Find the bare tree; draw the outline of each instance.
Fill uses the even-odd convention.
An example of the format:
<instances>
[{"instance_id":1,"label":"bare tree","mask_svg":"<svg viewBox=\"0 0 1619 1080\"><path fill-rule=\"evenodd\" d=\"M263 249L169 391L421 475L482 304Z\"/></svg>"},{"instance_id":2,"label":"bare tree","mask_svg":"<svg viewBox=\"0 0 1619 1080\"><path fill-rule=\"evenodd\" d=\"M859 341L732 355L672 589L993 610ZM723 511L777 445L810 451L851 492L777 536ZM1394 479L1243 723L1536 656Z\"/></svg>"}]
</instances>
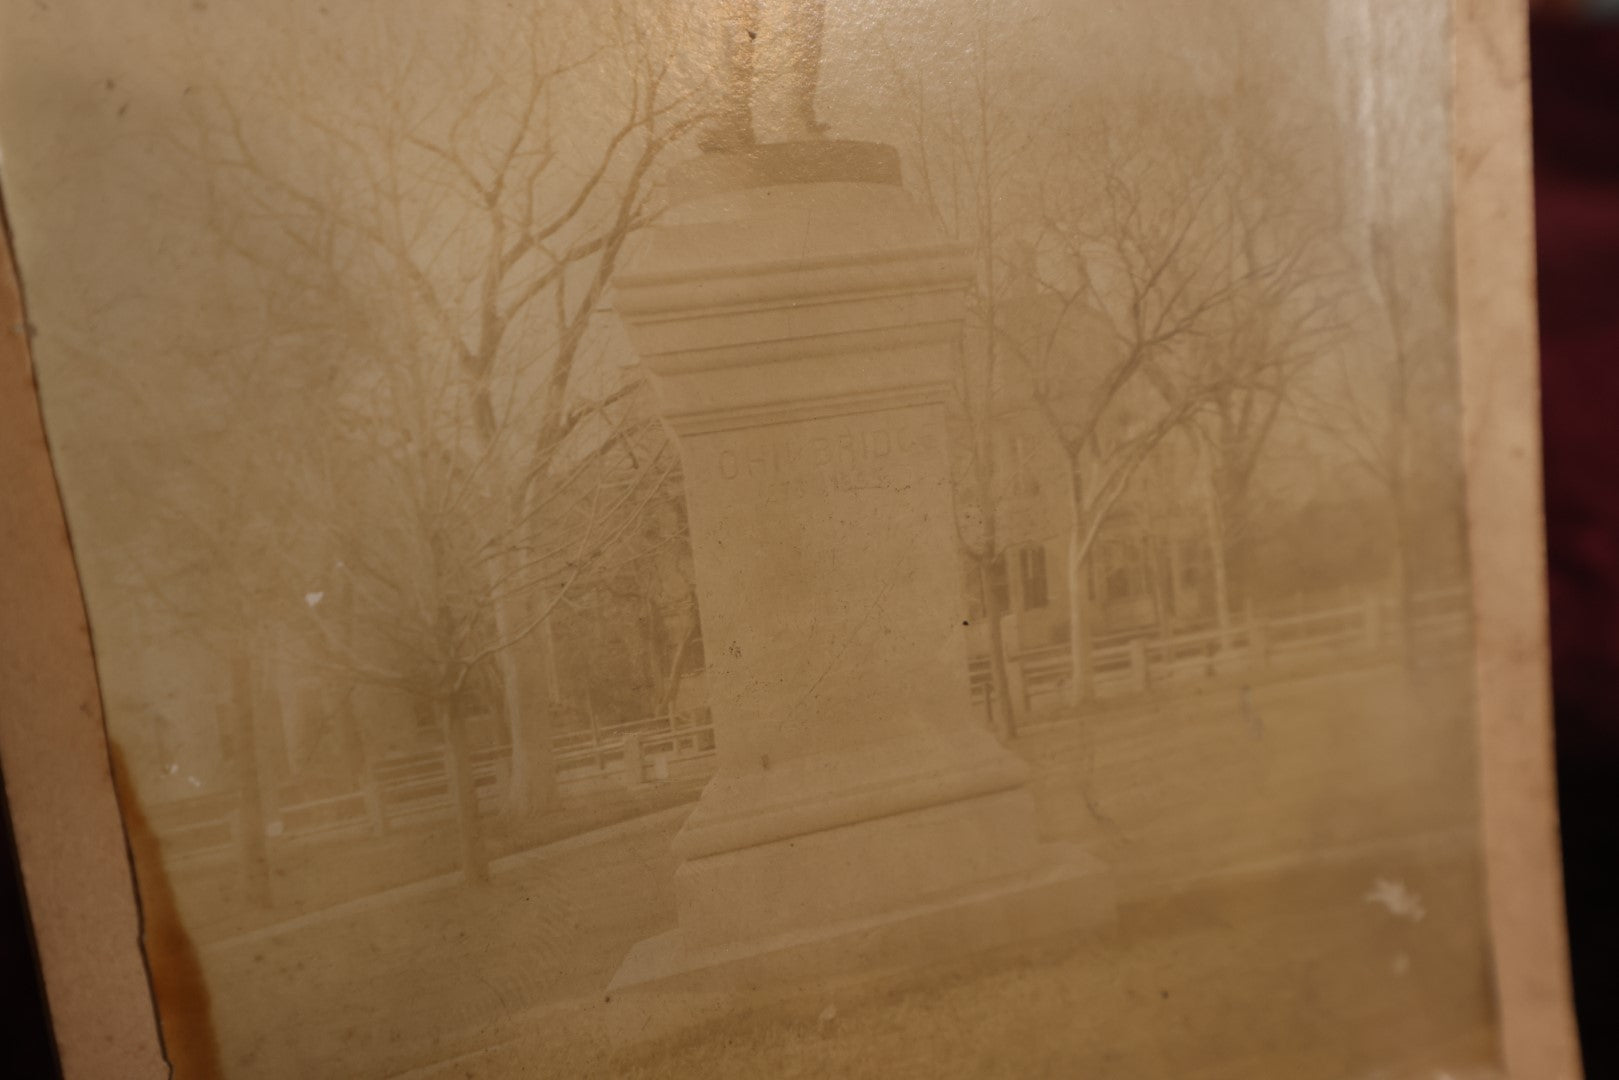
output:
<instances>
[{"instance_id":1,"label":"bare tree","mask_svg":"<svg viewBox=\"0 0 1619 1080\"><path fill-rule=\"evenodd\" d=\"M977 272L969 295L968 318L956 370L953 424L957 429L957 534L959 547L972 570L980 600L991 675L991 709L998 734L1007 741L1015 734L1020 716L1010 686L1002 606L995 580L1006 553L999 522L999 508L1008 495L996 438L1005 392L1004 319L1017 226L1003 217L1008 196L1031 165L1027 155L1037 118L1022 114L1018 83L1005 59L1010 44L999 38L991 20L979 19L959 85L937 92L918 78L901 90L910 112L912 174L919 197L947 236L973 247Z\"/></svg>"},{"instance_id":2,"label":"bare tree","mask_svg":"<svg viewBox=\"0 0 1619 1080\"><path fill-rule=\"evenodd\" d=\"M1279 419L1299 412L1308 380L1346 331L1347 268L1332 235L1332 216L1311 194L1319 189L1289 151L1308 136L1283 125L1260 131L1233 123L1228 128L1235 191L1227 203L1228 261L1233 287L1210 334L1217 347L1215 376L1209 380L1208 404L1191 430L1201 444L1198 455L1206 465L1214 575L1218 586L1217 614L1224 630L1232 603L1247 608L1254 602L1255 480Z\"/></svg>"},{"instance_id":3,"label":"bare tree","mask_svg":"<svg viewBox=\"0 0 1619 1080\"><path fill-rule=\"evenodd\" d=\"M150 329L163 344L141 368L96 362L88 351L72 369L85 377L74 390L93 417L103 455L97 502L108 519L123 522L109 557L85 561L87 574L114 574L102 587L136 609L129 622L109 622L103 633L138 627L140 649L178 658L198 674L184 688L192 718L218 719L221 746L236 794L235 837L240 849L245 898L264 906L272 901L267 827L275 810L276 776L263 747L280 720L274 688L281 676L277 641L288 616L286 567L311 555L310 537L284 510L305 462L302 440L285 436L300 423L305 397L315 389L296 372L265 363L267 351L259 341L233 341L199 318L196 326ZM164 772L181 767L174 760L152 762L125 750L131 778L143 779L154 764ZM192 363L202 354L211 358L213 374L201 378ZM159 396L154 387L185 384L185 396ZM109 669L104 677L117 684L126 674ZM210 681L201 675L210 666L223 675Z\"/></svg>"},{"instance_id":4,"label":"bare tree","mask_svg":"<svg viewBox=\"0 0 1619 1080\"><path fill-rule=\"evenodd\" d=\"M638 718L667 711L679 689L683 653L698 631L695 592L681 476L673 447L644 390L613 407L623 418L589 463L581 482L617 490L650 482L634 521L620 535L611 551L568 589L562 599L569 618L548 625L558 646L570 652L571 687L552 687L559 700L573 695ZM588 516L567 515L562 522L588 522Z\"/></svg>"},{"instance_id":5,"label":"bare tree","mask_svg":"<svg viewBox=\"0 0 1619 1080\"><path fill-rule=\"evenodd\" d=\"M174 201L160 260L171 255L177 272L147 285L185 290L187 337L141 322L139 349L173 378L142 370L99 387L140 489L162 488L130 513L128 595L160 596L178 633L222 652L252 891L265 893L268 780L253 751L275 688L296 665L343 688L368 683L408 690L438 709L456 773L469 714L493 704L518 743L512 801L521 813L544 806L552 792L539 628L572 584L625 555L649 489L667 493L672 457L645 459L628 488L593 487L589 462L621 451L633 381L605 360L615 344L601 331L604 288L624 247L652 213L651 175L658 158L693 125L698 109L638 13L585 3L531 8L514 33L504 12L430 28L380 9L374 37L299 35L296 62L268 39L262 53L193 83L180 101L189 114L149 181ZM474 877L481 863L476 835L463 837ZM141 397L149 384L178 388L161 399ZM141 309L175 310L176 297Z\"/></svg>"},{"instance_id":6,"label":"bare tree","mask_svg":"<svg viewBox=\"0 0 1619 1080\"><path fill-rule=\"evenodd\" d=\"M352 394L376 364L413 364L458 384L454 400L465 413L464 436L486 477L500 476L504 544L490 575L500 695L515 747L509 808L520 817L546 807L554 793L543 664L529 630L555 604L529 588L506 588L556 547L546 535L549 489L603 409L628 389L591 383L589 359L599 353L602 299L626 242L650 218L653 166L700 118L646 24L623 9L555 5L533 9L519 27L473 28L446 46L384 25L378 53L325 58L352 69L341 85L363 89L338 100L324 94L325 74L305 64L266 75L269 111L216 88L194 94L195 136L185 148L207 185L213 234L282 299L266 317L279 335L298 334L354 365L343 377Z\"/></svg>"},{"instance_id":7,"label":"bare tree","mask_svg":"<svg viewBox=\"0 0 1619 1080\"><path fill-rule=\"evenodd\" d=\"M1450 455L1444 443L1443 402L1447 401L1445 350L1424 334L1425 308L1444 303L1411 274L1400 244L1387 227L1373 225L1367 246L1368 316L1382 325L1383 334L1359 335L1356 347L1336 351L1329 374L1311 402L1310 411L1318 426L1346 448L1383 503L1388 527L1388 589L1396 604L1398 641L1408 662L1414 614L1416 542L1421 512L1413 500L1426 475L1443 474Z\"/></svg>"},{"instance_id":8,"label":"bare tree","mask_svg":"<svg viewBox=\"0 0 1619 1080\"><path fill-rule=\"evenodd\" d=\"M1191 136L1191 126L1166 131L1164 118L1178 115L1171 102L1151 102L1133 122L1076 117L1066 133L1071 142L1039 194L1040 229L1032 272L1043 303L1002 337L1027 372L1030 397L1065 461L1070 519L1067 560L1073 705L1092 693L1086 604L1088 559L1098 536L1138 468L1170 434L1187 426L1231 376L1225 354L1213 337L1240 288L1261 274L1286 272L1281 266L1241 268L1230 260L1235 196L1224 156Z\"/></svg>"},{"instance_id":9,"label":"bare tree","mask_svg":"<svg viewBox=\"0 0 1619 1080\"><path fill-rule=\"evenodd\" d=\"M1334 352L1330 372L1316 384L1310 411L1316 425L1346 448L1384 506L1388 532L1388 586L1398 612L1397 629L1409 662L1420 520L1438 503L1459 497L1459 467L1450 330L1453 322L1447 213L1449 159L1444 136L1447 112L1439 80L1432 76L1444 63L1439 9L1406 1L1374 7L1364 2L1342 4L1339 32L1349 59L1341 92L1339 124L1347 133L1341 212L1347 259L1355 269L1356 333Z\"/></svg>"},{"instance_id":10,"label":"bare tree","mask_svg":"<svg viewBox=\"0 0 1619 1080\"><path fill-rule=\"evenodd\" d=\"M632 536L650 502L666 497L674 459L666 447L625 468L595 468L621 444L616 429L604 430L599 444L575 461L531 508L546 517L546 548L532 543L527 523L510 520L508 490L488 448L469 435L463 385L452 381L435 397L417 369L401 363L377 392L322 426L341 435L328 443L321 484L303 508L334 559L305 596L307 663L411 696L430 707L443 735L459 826L464 870L471 881L488 876L471 755L473 722L499 710L502 673L495 659L530 638L578 581L639 549ZM323 599L342 590L345 600L336 619L326 616ZM524 622L502 621L497 611L527 611Z\"/></svg>"}]
</instances>

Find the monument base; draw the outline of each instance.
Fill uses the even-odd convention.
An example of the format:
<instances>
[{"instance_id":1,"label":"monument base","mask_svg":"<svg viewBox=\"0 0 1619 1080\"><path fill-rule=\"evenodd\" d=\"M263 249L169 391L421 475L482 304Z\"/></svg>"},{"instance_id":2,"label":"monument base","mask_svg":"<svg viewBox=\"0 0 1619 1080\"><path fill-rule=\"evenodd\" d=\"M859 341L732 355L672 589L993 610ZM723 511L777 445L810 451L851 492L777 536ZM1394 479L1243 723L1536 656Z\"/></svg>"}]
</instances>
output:
<instances>
[{"instance_id":1,"label":"monument base","mask_svg":"<svg viewBox=\"0 0 1619 1080\"><path fill-rule=\"evenodd\" d=\"M616 283L616 307L649 374L659 413L678 438L717 747L717 771L674 842L677 929L637 944L611 981L610 994L651 987L612 1011L635 1021L697 998L723 1009L838 983L972 962L971 956L1103 928L1114 916L1113 888L1105 867L1079 849L1043 844L1027 764L986 732L972 703L951 461L951 412L967 291L976 276L972 250L942 236L933 219L900 185L899 154L889 147L823 141L753 147L747 154L708 156L682 170L666 212Z\"/></svg>"},{"instance_id":2,"label":"monument base","mask_svg":"<svg viewBox=\"0 0 1619 1080\"><path fill-rule=\"evenodd\" d=\"M732 995L857 973L909 970L959 958L965 943L972 954L1052 938L1076 936L1109 929L1116 913L1113 886L1107 867L1077 846L1052 844L1041 846L1041 857L1035 869L938 898L878 914L753 940L712 945L693 944L687 931L678 928L638 943L629 953L609 987L609 996L632 990Z\"/></svg>"}]
</instances>

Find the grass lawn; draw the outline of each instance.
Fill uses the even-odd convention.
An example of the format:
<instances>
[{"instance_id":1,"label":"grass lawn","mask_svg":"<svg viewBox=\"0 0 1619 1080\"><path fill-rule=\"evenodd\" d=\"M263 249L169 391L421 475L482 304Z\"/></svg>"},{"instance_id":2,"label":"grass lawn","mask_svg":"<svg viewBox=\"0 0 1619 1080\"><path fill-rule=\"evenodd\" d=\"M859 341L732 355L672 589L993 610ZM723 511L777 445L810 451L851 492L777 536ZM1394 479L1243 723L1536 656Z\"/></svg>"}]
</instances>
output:
<instances>
[{"instance_id":1,"label":"grass lawn","mask_svg":"<svg viewBox=\"0 0 1619 1080\"><path fill-rule=\"evenodd\" d=\"M1430 672L1415 684L1386 669L1176 695L1028 731L1017 746L1035 767L1034 790L1048 837L1083 843L1113 869L1122 907L1113 934L879 981L813 985L779 1002L738 995L715 1025L682 1031L683 1003L648 993L608 1004L602 992L628 948L674 923L671 838L682 817L678 809L637 819L598 844L563 844L507 860L489 887L396 892L367 906L216 941L203 951L230 1076L342 1080L399 1075L434 1079L514 1077L1014 1077L1405 1078L1468 1080L1487 1055L1490 1013L1478 859L1472 737L1463 672ZM1369 896L1395 886L1421 906L1396 912Z\"/></svg>"},{"instance_id":2,"label":"grass lawn","mask_svg":"<svg viewBox=\"0 0 1619 1080\"><path fill-rule=\"evenodd\" d=\"M382 838L321 836L277 843L271 851L271 907L249 904L242 894L242 879L235 860L184 865L170 873L187 927L200 944L268 927L312 912L460 871L456 822L441 819L399 825ZM701 782L682 782L647 786L635 792L613 791L570 802L539 820L513 826L497 817L484 818L486 851L493 860L695 801L701 789Z\"/></svg>"},{"instance_id":3,"label":"grass lawn","mask_svg":"<svg viewBox=\"0 0 1619 1080\"><path fill-rule=\"evenodd\" d=\"M1126 904L1116 935L1089 943L916 974L904 983L821 989L769 1008L742 1012L692 1031L615 1048L607 1016L539 1017L506 1043L412 1075L419 1080L493 1080L562 1077L638 1080L723 1077L1022 1080L1035 1077L1256 1080L1473 1076L1489 1062L1490 1006L1473 860L1461 852L1386 852L1289 873L1235 878L1157 901ZM1420 924L1396 917L1365 899L1370 876L1394 874L1429 906Z\"/></svg>"}]
</instances>

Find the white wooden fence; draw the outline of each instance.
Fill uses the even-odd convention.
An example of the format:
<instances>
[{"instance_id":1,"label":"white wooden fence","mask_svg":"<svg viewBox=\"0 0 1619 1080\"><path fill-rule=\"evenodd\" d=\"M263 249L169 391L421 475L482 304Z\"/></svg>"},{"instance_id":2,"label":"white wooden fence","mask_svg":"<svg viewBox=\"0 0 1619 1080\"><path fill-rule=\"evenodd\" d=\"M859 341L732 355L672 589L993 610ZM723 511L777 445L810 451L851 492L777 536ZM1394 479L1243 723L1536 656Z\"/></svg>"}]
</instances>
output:
<instances>
[{"instance_id":1,"label":"white wooden fence","mask_svg":"<svg viewBox=\"0 0 1619 1080\"><path fill-rule=\"evenodd\" d=\"M446 751L435 749L383 757L371 763L358 789L316 799L285 797L266 809L267 836L285 841L328 835L381 835L398 826L444 818L454 814L454 792ZM564 792L619 787L707 774L715 743L707 708L702 707L590 730L559 733L552 741L557 784ZM149 816L169 858L182 860L233 851L239 826L237 800L227 795L210 794L153 806ZM512 747L505 743L471 752L473 782L482 814L498 811L511 775Z\"/></svg>"},{"instance_id":2,"label":"white wooden fence","mask_svg":"<svg viewBox=\"0 0 1619 1080\"><path fill-rule=\"evenodd\" d=\"M1097 641L1091 651L1092 696L1099 698L1118 697L1228 674L1305 666L1329 658L1346 661L1376 659L1397 649L1402 631L1397 606L1385 597L1375 596L1327 609L1233 621L1226 627L1202 626L1167 635L1150 632L1112 635ZM1067 642L1032 650L1008 658L1008 684L1016 705L1025 715L1063 706L1068 696L1072 665ZM1464 588L1426 592L1414 598L1410 631L1415 649L1436 653L1466 645L1470 632L1469 594ZM988 717L991 680L989 659L977 658L969 666L974 699Z\"/></svg>"},{"instance_id":3,"label":"white wooden fence","mask_svg":"<svg viewBox=\"0 0 1619 1080\"><path fill-rule=\"evenodd\" d=\"M1226 626L1199 627L1173 634L1114 635L1097 641L1091 652L1093 692L1099 698L1119 697L1239 672L1297 668L1327 659L1371 661L1392 653L1401 632L1396 607L1387 599L1376 597L1321 610L1263 617ZM711 770L716 738L707 708L701 708L555 735L552 746L557 782L563 791L577 794L706 775ZM453 790L444 750L434 749L375 760L359 789L325 798L281 801L267 810L268 834L283 841L329 834L378 835L403 824L447 817L454 812ZM172 859L233 851L238 810L232 797L215 794L152 807L151 819ZM1062 643L1008 657L1009 686L1025 716L1062 707L1072 674L1068 646ZM1466 644L1470 628L1465 589L1422 593L1414 603L1411 633L1421 650L1443 650ZM510 778L512 747L499 745L472 752L472 768L480 809L487 814L498 810ZM968 668L974 699L989 719L989 661L976 659Z\"/></svg>"}]
</instances>

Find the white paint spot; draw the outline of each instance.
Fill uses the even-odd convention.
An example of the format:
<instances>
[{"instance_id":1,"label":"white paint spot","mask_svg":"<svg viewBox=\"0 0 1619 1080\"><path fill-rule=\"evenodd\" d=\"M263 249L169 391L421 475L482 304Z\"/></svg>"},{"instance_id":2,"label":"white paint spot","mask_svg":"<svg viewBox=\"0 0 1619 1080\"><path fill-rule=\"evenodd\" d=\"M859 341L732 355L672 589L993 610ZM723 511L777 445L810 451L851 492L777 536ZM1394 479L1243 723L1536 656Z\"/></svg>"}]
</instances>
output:
<instances>
[{"instance_id":1,"label":"white paint spot","mask_svg":"<svg viewBox=\"0 0 1619 1080\"><path fill-rule=\"evenodd\" d=\"M179 767L177 763L173 763L171 762L164 766L162 771L164 775L169 776L177 775Z\"/></svg>"},{"instance_id":2,"label":"white paint spot","mask_svg":"<svg viewBox=\"0 0 1619 1080\"><path fill-rule=\"evenodd\" d=\"M1383 906L1392 916L1408 919L1413 922L1420 922L1427 915L1420 896L1410 889L1402 881L1379 878L1364 898L1366 902Z\"/></svg>"},{"instance_id":3,"label":"white paint spot","mask_svg":"<svg viewBox=\"0 0 1619 1080\"><path fill-rule=\"evenodd\" d=\"M309 607L313 608L320 603L324 596L324 591L308 592L304 598L306 603Z\"/></svg>"},{"instance_id":4,"label":"white paint spot","mask_svg":"<svg viewBox=\"0 0 1619 1080\"><path fill-rule=\"evenodd\" d=\"M193 788L201 788L201 782L196 776L187 776L187 781Z\"/></svg>"},{"instance_id":5,"label":"white paint spot","mask_svg":"<svg viewBox=\"0 0 1619 1080\"><path fill-rule=\"evenodd\" d=\"M1391 965L1394 974L1398 977L1404 977L1410 971L1411 965L1410 957L1404 953L1400 953L1395 956Z\"/></svg>"}]
</instances>

